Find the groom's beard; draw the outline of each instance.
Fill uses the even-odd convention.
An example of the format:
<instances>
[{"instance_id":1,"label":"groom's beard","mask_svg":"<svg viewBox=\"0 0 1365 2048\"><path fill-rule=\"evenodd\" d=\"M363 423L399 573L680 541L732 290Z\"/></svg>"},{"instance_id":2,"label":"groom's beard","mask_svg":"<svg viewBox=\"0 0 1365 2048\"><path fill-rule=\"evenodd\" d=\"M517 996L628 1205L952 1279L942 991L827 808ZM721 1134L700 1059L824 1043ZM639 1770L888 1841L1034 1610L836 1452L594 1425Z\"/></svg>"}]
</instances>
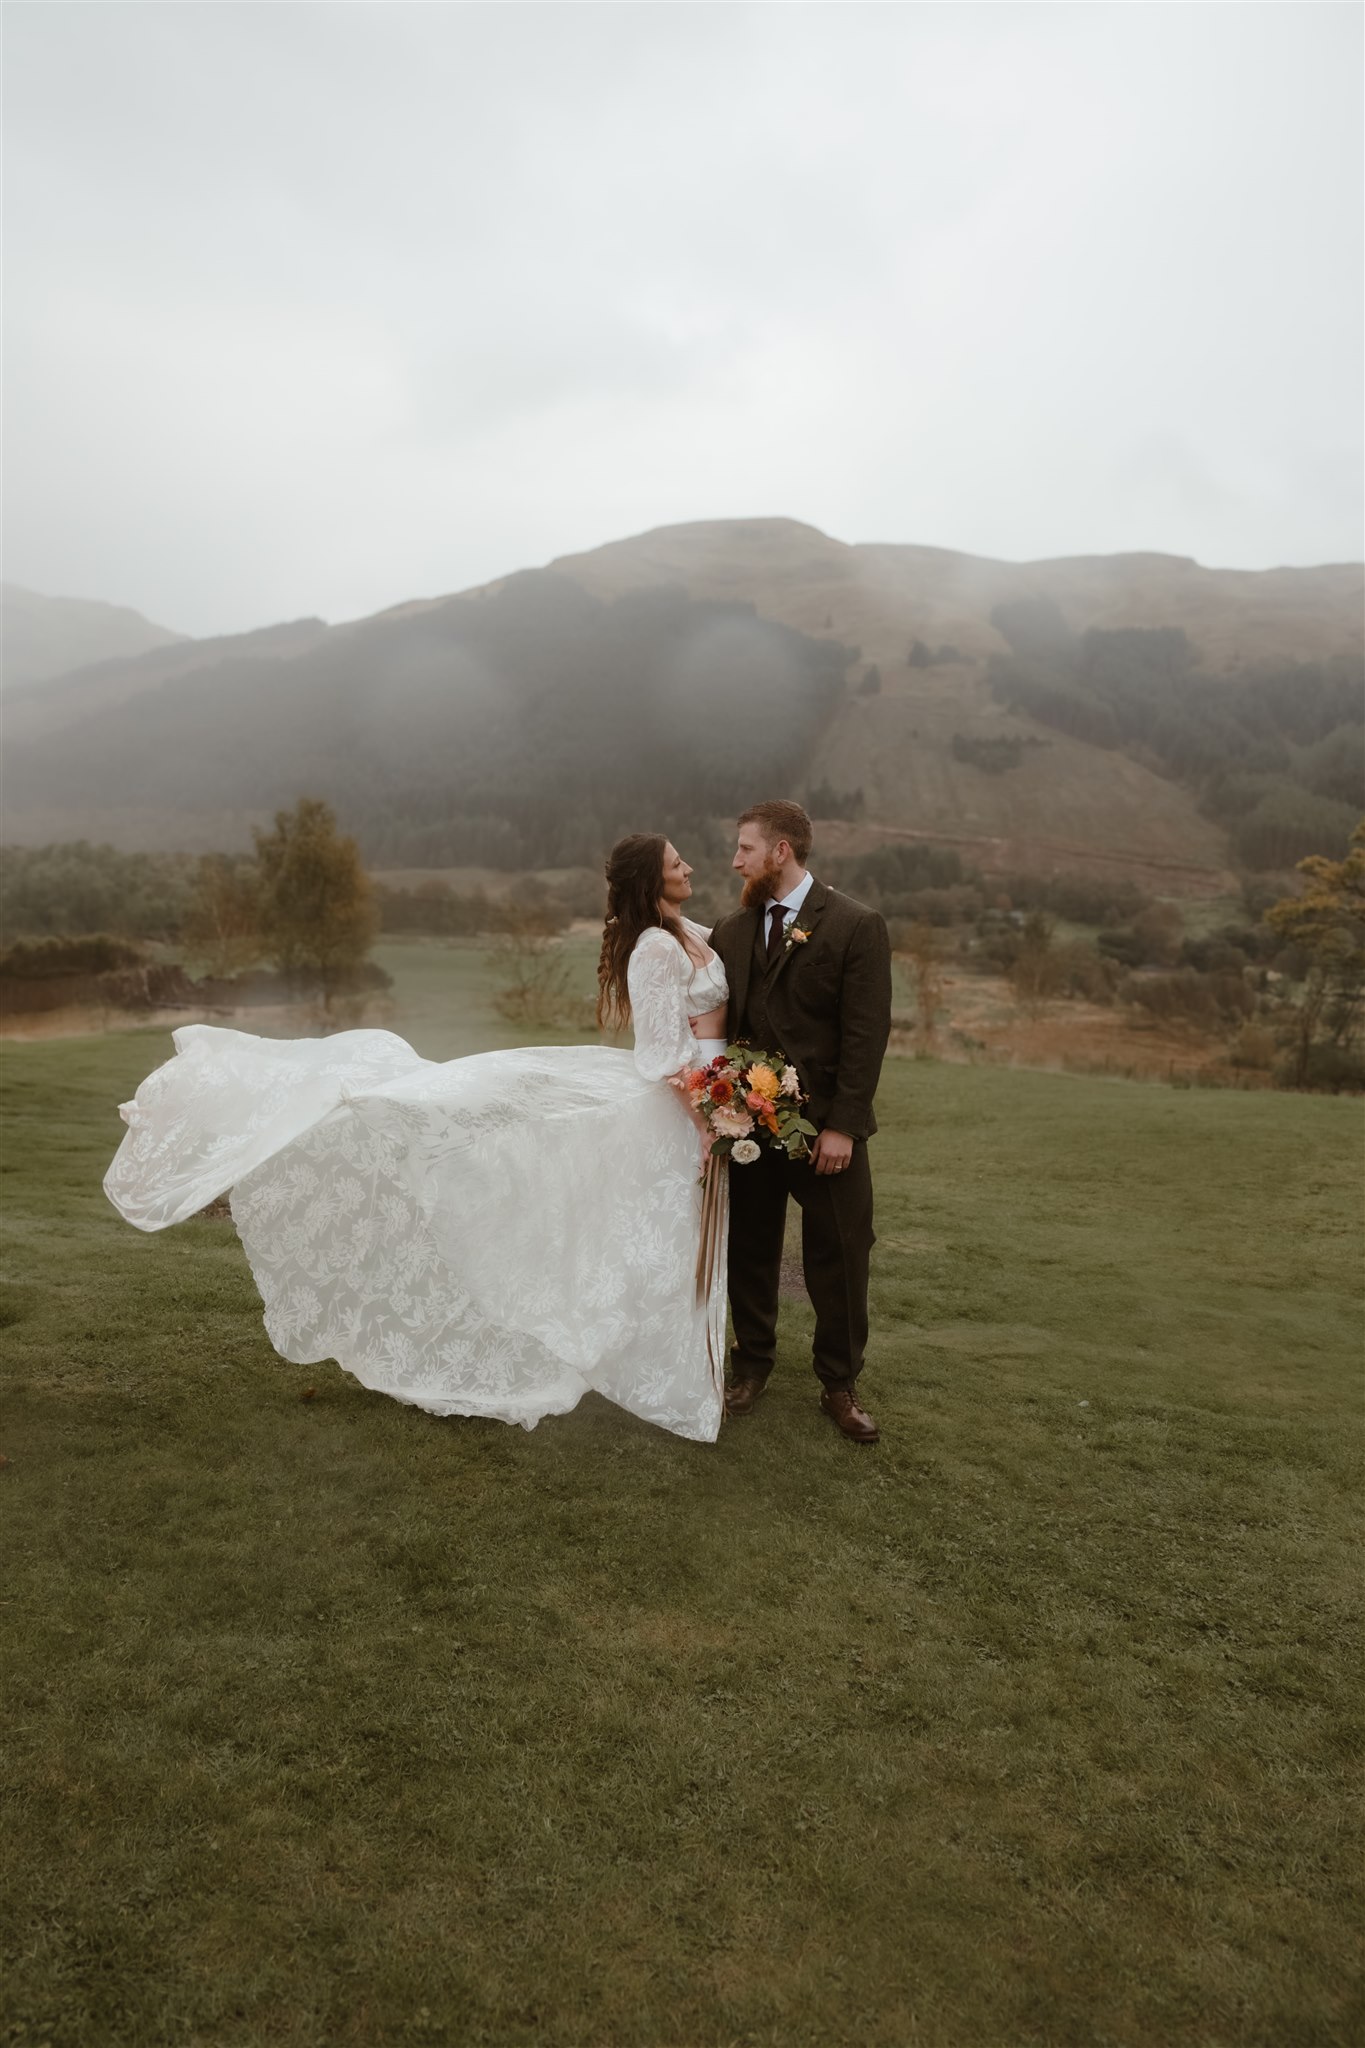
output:
<instances>
[{"instance_id":1,"label":"groom's beard","mask_svg":"<svg viewBox=\"0 0 1365 2048\"><path fill-rule=\"evenodd\" d=\"M781 865L771 861L758 876L745 881L742 896L742 907L747 910L761 907L776 894L776 886L781 877Z\"/></svg>"}]
</instances>

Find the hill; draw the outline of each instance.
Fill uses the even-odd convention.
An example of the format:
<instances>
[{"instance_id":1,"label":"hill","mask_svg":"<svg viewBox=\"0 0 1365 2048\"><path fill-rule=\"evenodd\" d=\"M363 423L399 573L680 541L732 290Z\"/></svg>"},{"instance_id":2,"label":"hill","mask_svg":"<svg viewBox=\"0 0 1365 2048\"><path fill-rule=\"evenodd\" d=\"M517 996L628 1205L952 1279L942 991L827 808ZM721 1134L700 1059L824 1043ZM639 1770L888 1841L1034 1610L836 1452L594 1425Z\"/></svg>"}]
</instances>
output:
<instances>
[{"instance_id":1,"label":"hill","mask_svg":"<svg viewBox=\"0 0 1365 2048\"><path fill-rule=\"evenodd\" d=\"M701 823L709 815L733 816L750 790L756 754L780 786L795 785L844 682L849 650L757 617L751 606L692 600L677 591L642 592L606 604L559 574L526 572L485 597L456 598L335 630L288 657L227 643L212 661L10 744L6 834L23 844L72 835L149 848L217 844L304 790L330 798L374 861L396 867L467 862L494 866L597 865L606 842L645 821ZM733 708L741 703L751 724L736 729Z\"/></svg>"},{"instance_id":2,"label":"hill","mask_svg":"<svg viewBox=\"0 0 1365 2048\"><path fill-rule=\"evenodd\" d=\"M1054 607L1075 635L1178 629L1193 651L1192 694L1208 683L1361 658L1365 572L1359 564L1253 572L1204 568L1187 558L1145 553L1012 564L926 547L846 544L786 519L702 523L648 533L552 564L602 597L672 583L699 597L747 596L763 614L815 635L831 634L861 651L859 665L823 736L811 778L836 792L863 791L863 814L836 835L841 850L859 850L890 834L955 845L987 869L1116 868L1154 886L1215 893L1230 859L1226 831L1150 751L1104 746L1056 728L1001 698L999 668L1014 651L993 616L1022 602ZM1013 763L992 773L991 750Z\"/></svg>"},{"instance_id":3,"label":"hill","mask_svg":"<svg viewBox=\"0 0 1365 2048\"><path fill-rule=\"evenodd\" d=\"M6 693L42 682L88 664L129 657L182 640L183 636L148 620L131 609L93 601L46 596L9 582L0 587L0 681Z\"/></svg>"},{"instance_id":4,"label":"hill","mask_svg":"<svg viewBox=\"0 0 1365 2048\"><path fill-rule=\"evenodd\" d=\"M321 619L306 619L238 635L201 639L183 638L129 658L112 658L83 666L38 685L15 689L6 699L6 732L10 742L24 742L47 734L70 731L145 694L160 691L201 670L223 668L231 677L245 663L290 659L318 645L331 631Z\"/></svg>"},{"instance_id":5,"label":"hill","mask_svg":"<svg viewBox=\"0 0 1365 2048\"><path fill-rule=\"evenodd\" d=\"M827 849L858 851L891 837L955 845L985 870L1105 870L1174 892L1219 893L1234 855L1275 864L1336 836L1359 791L1362 570L1357 564L1241 573L1155 553L1010 565L921 546L848 546L796 521L757 519L663 528L454 596L412 602L343 628L314 621L217 642L194 642L47 685L11 724L6 836L27 843L78 835L149 848L241 843L250 823L305 789L333 799L373 860L397 866L593 863L616 827L656 819L667 829L730 813L741 795L782 788L806 795Z\"/></svg>"}]
</instances>

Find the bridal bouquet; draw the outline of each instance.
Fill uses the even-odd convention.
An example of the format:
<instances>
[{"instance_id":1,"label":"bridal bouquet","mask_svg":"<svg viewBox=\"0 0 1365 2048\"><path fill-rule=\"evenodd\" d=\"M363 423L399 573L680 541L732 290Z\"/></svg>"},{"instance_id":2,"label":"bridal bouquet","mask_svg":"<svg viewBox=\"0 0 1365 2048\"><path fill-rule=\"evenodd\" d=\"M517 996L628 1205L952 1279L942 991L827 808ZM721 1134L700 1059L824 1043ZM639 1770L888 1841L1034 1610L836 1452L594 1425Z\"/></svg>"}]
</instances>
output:
<instances>
[{"instance_id":1,"label":"bridal bouquet","mask_svg":"<svg viewBox=\"0 0 1365 2048\"><path fill-rule=\"evenodd\" d=\"M740 1167L758 1161L764 1143L796 1160L808 1156L815 1126L799 1115L804 1098L795 1069L779 1054L767 1054L738 1043L682 1078L682 1085L693 1110L706 1127L711 1143L702 1176L701 1226L696 1269L697 1306L707 1308L707 1350L717 1391L723 1395L724 1289L718 1285L722 1272L729 1179L719 1166L727 1157Z\"/></svg>"},{"instance_id":2,"label":"bridal bouquet","mask_svg":"<svg viewBox=\"0 0 1365 2048\"><path fill-rule=\"evenodd\" d=\"M792 1160L807 1157L816 1128L799 1114L804 1099L795 1070L781 1054L762 1053L742 1044L728 1046L725 1052L684 1077L688 1098L711 1136L711 1157L730 1157L737 1166L755 1163L765 1142L771 1149L784 1149Z\"/></svg>"}]
</instances>

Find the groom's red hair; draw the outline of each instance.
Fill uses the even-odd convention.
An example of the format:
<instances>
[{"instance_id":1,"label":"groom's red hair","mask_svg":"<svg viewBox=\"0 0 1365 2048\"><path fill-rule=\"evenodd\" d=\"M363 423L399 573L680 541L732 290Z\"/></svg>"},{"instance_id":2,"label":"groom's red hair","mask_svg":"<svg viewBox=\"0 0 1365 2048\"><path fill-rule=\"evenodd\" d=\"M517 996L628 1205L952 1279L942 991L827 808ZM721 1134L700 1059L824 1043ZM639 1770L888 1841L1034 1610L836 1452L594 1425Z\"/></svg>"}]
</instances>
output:
<instances>
[{"instance_id":1,"label":"groom's red hair","mask_svg":"<svg viewBox=\"0 0 1365 2048\"><path fill-rule=\"evenodd\" d=\"M813 839L813 824L805 810L793 800L774 799L760 802L749 807L736 821L738 826L752 823L757 824L770 846L781 840L786 840L796 861L804 866L810 851Z\"/></svg>"}]
</instances>

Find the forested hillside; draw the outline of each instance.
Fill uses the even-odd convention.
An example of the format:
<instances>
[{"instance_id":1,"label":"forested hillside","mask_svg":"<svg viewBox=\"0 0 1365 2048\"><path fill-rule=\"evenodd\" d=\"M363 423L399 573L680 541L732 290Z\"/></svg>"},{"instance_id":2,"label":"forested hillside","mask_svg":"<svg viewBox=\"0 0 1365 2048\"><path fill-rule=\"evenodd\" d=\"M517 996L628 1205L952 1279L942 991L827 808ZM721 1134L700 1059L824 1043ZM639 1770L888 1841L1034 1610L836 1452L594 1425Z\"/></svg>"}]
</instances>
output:
<instances>
[{"instance_id":1,"label":"forested hillside","mask_svg":"<svg viewBox=\"0 0 1365 2048\"><path fill-rule=\"evenodd\" d=\"M1358 565L1237 573L1155 553L1009 565L915 546L849 546L790 520L744 520L665 528L456 596L406 603L349 626L308 620L217 641L186 642L49 681L14 698L7 719L6 838L29 846L87 838L130 850L231 850L303 792L328 799L373 865L393 868L594 866L616 831L647 822L687 833L698 851L744 799L777 790L802 796L823 826L825 848L854 856L887 840L951 845L979 873L1104 874L1158 893L1225 895L1243 868L1283 869L1314 850L1338 856L1365 800L1365 697Z\"/></svg>"},{"instance_id":2,"label":"forested hillside","mask_svg":"<svg viewBox=\"0 0 1365 2048\"><path fill-rule=\"evenodd\" d=\"M1188 636L1180 627L1074 632L1058 606L1045 599L1023 599L998 607L992 619L1012 647L1009 657L992 657L988 673L995 696L1009 709L1101 749L1122 749L1135 759L1148 761L1195 792L1204 814L1227 827L1234 859L1248 868L1284 867L1311 853L1343 847L1365 806L1365 668L1359 656L1338 653L1324 662L1266 662L1236 676L1203 672ZM1017 766L1020 754L1002 751L980 764L996 774Z\"/></svg>"},{"instance_id":3,"label":"forested hillside","mask_svg":"<svg viewBox=\"0 0 1365 2048\"><path fill-rule=\"evenodd\" d=\"M299 657L216 665L29 743L21 761L24 805L73 817L104 812L112 796L137 816L159 820L160 844L175 844L176 823L195 814L270 811L305 791L331 800L374 864L396 866L478 863L513 867L594 863L619 832L649 824L667 830L737 810L755 786L789 787L801 780L818 732L843 687L848 650L759 618L745 604L696 602L677 591L646 592L608 605L556 574L530 571L485 598L460 599L334 635Z\"/></svg>"}]
</instances>

